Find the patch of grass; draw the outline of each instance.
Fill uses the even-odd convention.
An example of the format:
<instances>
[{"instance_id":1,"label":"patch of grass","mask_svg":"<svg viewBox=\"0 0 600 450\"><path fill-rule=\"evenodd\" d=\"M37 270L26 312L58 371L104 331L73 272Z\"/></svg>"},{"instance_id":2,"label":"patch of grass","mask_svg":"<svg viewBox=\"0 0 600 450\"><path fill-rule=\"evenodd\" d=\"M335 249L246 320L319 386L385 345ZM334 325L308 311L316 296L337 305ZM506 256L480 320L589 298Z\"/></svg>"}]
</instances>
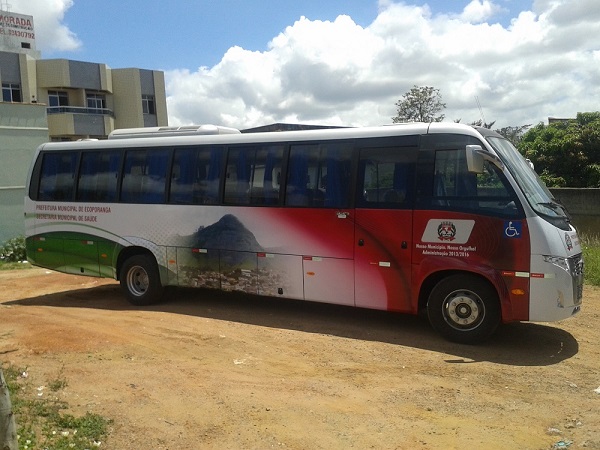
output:
<instances>
[{"instance_id":1,"label":"patch of grass","mask_svg":"<svg viewBox=\"0 0 600 450\"><path fill-rule=\"evenodd\" d=\"M57 392L67 387L68 383L66 379L63 374L64 367L62 367L58 375L55 379L48 381L48 386L52 392Z\"/></svg>"},{"instance_id":2,"label":"patch of grass","mask_svg":"<svg viewBox=\"0 0 600 450\"><path fill-rule=\"evenodd\" d=\"M21 262L4 262L0 260L0 270L10 270L25 269L29 269L33 267L31 264L25 261Z\"/></svg>"},{"instance_id":3,"label":"patch of grass","mask_svg":"<svg viewBox=\"0 0 600 450\"><path fill-rule=\"evenodd\" d=\"M44 386L34 387L39 384L34 382L34 377L29 374L26 369L19 369L12 366L6 366L3 370L9 390L17 428L19 450L51 449L56 450L80 450L98 448L108 433L108 428L112 421L97 414L88 412L79 418L63 412L70 405L54 396L49 396L50 392L57 393L68 385L67 381L61 370L57 378L47 381L48 392Z\"/></svg>"},{"instance_id":4,"label":"patch of grass","mask_svg":"<svg viewBox=\"0 0 600 450\"><path fill-rule=\"evenodd\" d=\"M600 235L589 235L585 234L580 237L583 251L584 265L584 278L585 282L596 286L600 286Z\"/></svg>"}]
</instances>

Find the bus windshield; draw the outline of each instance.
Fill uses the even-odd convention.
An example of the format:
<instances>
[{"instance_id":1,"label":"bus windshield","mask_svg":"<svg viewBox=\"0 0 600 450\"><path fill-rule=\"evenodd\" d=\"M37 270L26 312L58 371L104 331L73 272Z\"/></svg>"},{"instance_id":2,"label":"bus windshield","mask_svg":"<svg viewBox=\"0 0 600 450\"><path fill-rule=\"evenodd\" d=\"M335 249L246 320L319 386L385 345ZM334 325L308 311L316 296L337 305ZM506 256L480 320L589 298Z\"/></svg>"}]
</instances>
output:
<instances>
[{"instance_id":1,"label":"bus windshield","mask_svg":"<svg viewBox=\"0 0 600 450\"><path fill-rule=\"evenodd\" d=\"M487 139L512 174L533 210L541 217L556 226L564 230L570 230L569 224L570 218L565 208L556 200L540 178L518 151L507 139L492 136L488 136Z\"/></svg>"}]
</instances>

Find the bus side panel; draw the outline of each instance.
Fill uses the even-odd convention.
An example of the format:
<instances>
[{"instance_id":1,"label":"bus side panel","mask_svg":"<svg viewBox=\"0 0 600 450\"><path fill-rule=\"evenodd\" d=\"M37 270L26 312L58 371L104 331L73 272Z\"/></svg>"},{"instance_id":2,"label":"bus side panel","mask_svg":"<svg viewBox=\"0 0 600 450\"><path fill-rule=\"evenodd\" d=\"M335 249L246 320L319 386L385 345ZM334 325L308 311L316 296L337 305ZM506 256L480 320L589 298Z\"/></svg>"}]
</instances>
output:
<instances>
[{"instance_id":1,"label":"bus side panel","mask_svg":"<svg viewBox=\"0 0 600 450\"><path fill-rule=\"evenodd\" d=\"M528 320L529 315L530 269L530 239L526 220L513 220L462 213L441 211L416 211L414 217L414 242L413 253L414 273L413 284L417 293L424 280L433 273L438 271L455 270L476 273L488 278L495 286L501 300L503 321Z\"/></svg>"},{"instance_id":2,"label":"bus side panel","mask_svg":"<svg viewBox=\"0 0 600 450\"><path fill-rule=\"evenodd\" d=\"M256 252L233 251L229 250L222 250L219 252L220 260L221 282L221 289L228 291L240 291L252 294L258 294L258 258Z\"/></svg>"},{"instance_id":3,"label":"bus side panel","mask_svg":"<svg viewBox=\"0 0 600 450\"><path fill-rule=\"evenodd\" d=\"M258 253L258 286L260 295L277 296L298 299L304 299L303 267L302 257L295 255L289 255L269 253Z\"/></svg>"},{"instance_id":4,"label":"bus side panel","mask_svg":"<svg viewBox=\"0 0 600 450\"><path fill-rule=\"evenodd\" d=\"M177 254L177 248L170 246L166 248L166 253L167 275L167 285L174 286L178 285L178 277Z\"/></svg>"},{"instance_id":5,"label":"bus side panel","mask_svg":"<svg viewBox=\"0 0 600 450\"><path fill-rule=\"evenodd\" d=\"M138 233L152 235L155 242L168 242L176 247L179 285L218 288L294 298L354 305L353 247L354 237L354 221L350 210L339 211L331 208L314 208L208 207L182 207L172 206L163 214L158 215L160 223L137 222ZM166 234L162 235L143 231L150 227ZM190 223L197 229L189 235Z\"/></svg>"},{"instance_id":6,"label":"bus side panel","mask_svg":"<svg viewBox=\"0 0 600 450\"><path fill-rule=\"evenodd\" d=\"M105 240L100 240L98 243L98 250L99 272L101 277L117 279L116 268L116 262L120 251L122 250L123 246L114 242Z\"/></svg>"},{"instance_id":7,"label":"bus side panel","mask_svg":"<svg viewBox=\"0 0 600 450\"><path fill-rule=\"evenodd\" d=\"M46 236L32 236L26 238L26 249L28 261L32 264L38 266L59 271L63 270L65 263L63 244L63 239L58 237Z\"/></svg>"},{"instance_id":8,"label":"bus side panel","mask_svg":"<svg viewBox=\"0 0 600 450\"><path fill-rule=\"evenodd\" d=\"M269 217L268 222L273 224L269 234L262 242L269 252L303 256L303 265L304 296L306 300L349 305L354 305L354 211L347 209L340 210L329 208L279 208L263 212Z\"/></svg>"},{"instance_id":9,"label":"bus side panel","mask_svg":"<svg viewBox=\"0 0 600 450\"><path fill-rule=\"evenodd\" d=\"M193 287L202 287L216 289L221 289L221 279L219 265L219 254L218 250L202 248L190 248L178 247L176 252L177 254L177 265L178 283L180 286Z\"/></svg>"},{"instance_id":10,"label":"bus side panel","mask_svg":"<svg viewBox=\"0 0 600 450\"><path fill-rule=\"evenodd\" d=\"M73 236L73 239L64 239L64 248L65 270L67 273L92 276L100 276L98 256L98 244L95 240L89 239L78 239L78 236Z\"/></svg>"},{"instance_id":11,"label":"bus side panel","mask_svg":"<svg viewBox=\"0 0 600 450\"><path fill-rule=\"evenodd\" d=\"M325 258L308 256L303 258L305 300L314 301L345 305L354 305L354 284L342 282L352 275L355 263L349 259Z\"/></svg>"}]
</instances>

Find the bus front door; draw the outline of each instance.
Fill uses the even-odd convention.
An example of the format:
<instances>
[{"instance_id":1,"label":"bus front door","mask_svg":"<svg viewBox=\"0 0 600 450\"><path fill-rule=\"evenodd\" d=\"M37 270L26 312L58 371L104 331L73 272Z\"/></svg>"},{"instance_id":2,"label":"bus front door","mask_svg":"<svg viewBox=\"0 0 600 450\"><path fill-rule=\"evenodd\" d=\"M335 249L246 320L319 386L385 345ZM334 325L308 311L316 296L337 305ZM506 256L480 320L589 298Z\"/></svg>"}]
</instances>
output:
<instances>
[{"instance_id":1,"label":"bus front door","mask_svg":"<svg viewBox=\"0 0 600 450\"><path fill-rule=\"evenodd\" d=\"M412 194L414 183L414 165L419 151L414 137L407 136L397 140L390 146L361 149L360 154L357 184L355 218L355 304L360 307L407 312L412 311L410 298L412 229Z\"/></svg>"}]
</instances>

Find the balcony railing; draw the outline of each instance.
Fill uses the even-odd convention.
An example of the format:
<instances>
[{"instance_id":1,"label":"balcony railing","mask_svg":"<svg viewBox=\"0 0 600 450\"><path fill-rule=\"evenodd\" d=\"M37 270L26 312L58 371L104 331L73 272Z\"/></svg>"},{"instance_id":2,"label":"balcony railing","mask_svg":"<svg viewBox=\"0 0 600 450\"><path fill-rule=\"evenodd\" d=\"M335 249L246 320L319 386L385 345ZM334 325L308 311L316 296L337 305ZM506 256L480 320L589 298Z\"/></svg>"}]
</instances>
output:
<instances>
[{"instance_id":1,"label":"balcony railing","mask_svg":"<svg viewBox=\"0 0 600 450\"><path fill-rule=\"evenodd\" d=\"M59 114L64 113L81 114L108 115L114 118L114 113L112 110L105 108L90 108L86 107L64 106L55 106L51 107L47 107L47 114Z\"/></svg>"}]
</instances>

